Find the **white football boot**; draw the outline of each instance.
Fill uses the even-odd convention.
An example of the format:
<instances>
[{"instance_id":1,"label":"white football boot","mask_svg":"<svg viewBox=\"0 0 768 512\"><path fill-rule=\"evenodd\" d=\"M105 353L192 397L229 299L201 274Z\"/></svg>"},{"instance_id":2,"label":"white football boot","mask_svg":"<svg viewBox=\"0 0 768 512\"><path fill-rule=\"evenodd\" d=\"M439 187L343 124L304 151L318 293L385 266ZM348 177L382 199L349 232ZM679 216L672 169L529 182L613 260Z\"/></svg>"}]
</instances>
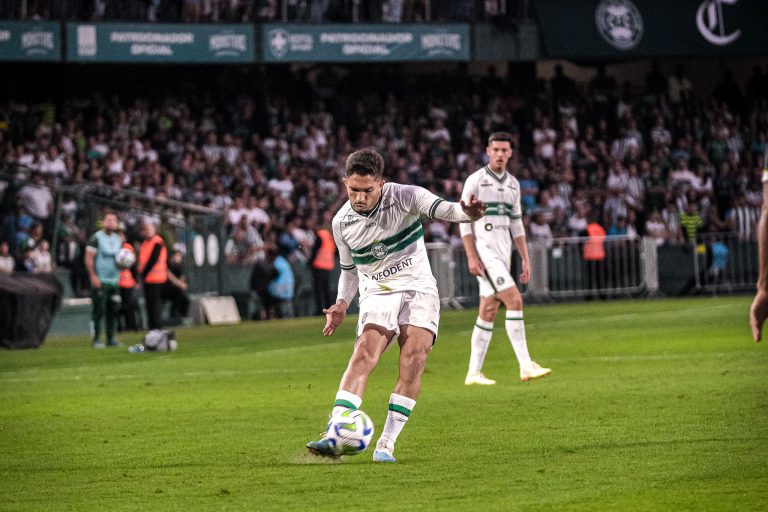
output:
<instances>
[{"instance_id":1,"label":"white football boot","mask_svg":"<svg viewBox=\"0 0 768 512\"><path fill-rule=\"evenodd\" d=\"M496 381L491 379L486 378L481 372L477 372L472 374L468 374L465 379L465 385L492 385L496 384Z\"/></svg>"},{"instance_id":2,"label":"white football boot","mask_svg":"<svg viewBox=\"0 0 768 512\"><path fill-rule=\"evenodd\" d=\"M551 373L551 369L541 367L537 362L531 362L531 365L525 368L520 368L520 378L522 381L526 381L535 379L543 377Z\"/></svg>"}]
</instances>

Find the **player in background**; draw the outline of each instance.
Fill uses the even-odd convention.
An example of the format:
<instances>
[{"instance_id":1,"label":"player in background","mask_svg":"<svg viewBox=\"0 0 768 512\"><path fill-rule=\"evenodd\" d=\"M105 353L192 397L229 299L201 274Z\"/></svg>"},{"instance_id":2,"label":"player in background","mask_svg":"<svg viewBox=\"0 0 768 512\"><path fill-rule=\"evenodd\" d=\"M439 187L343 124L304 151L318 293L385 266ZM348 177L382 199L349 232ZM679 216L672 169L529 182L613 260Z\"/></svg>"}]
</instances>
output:
<instances>
[{"instance_id":1,"label":"player in background","mask_svg":"<svg viewBox=\"0 0 768 512\"><path fill-rule=\"evenodd\" d=\"M486 152L489 158L489 163L468 177L464 185L462 200L475 196L487 206L486 217L469 224L460 224L460 231L466 252L469 272L478 278L480 296L479 313L471 338L471 354L465 384L491 385L496 383L482 374L483 363L491 340L494 320L501 304L506 308L505 327L520 367L520 378L524 381L545 376L552 370L543 368L531 359L528 350L524 326L522 298L510 273L513 239L522 260L522 271L519 278L522 283L528 283L530 276L530 265L522 216L519 182L507 170L507 165L513 154L513 137L506 132L495 132L489 138Z\"/></svg>"},{"instance_id":2,"label":"player in background","mask_svg":"<svg viewBox=\"0 0 768 512\"><path fill-rule=\"evenodd\" d=\"M349 198L333 218L332 227L334 239L339 251L341 272L336 303L323 311L327 320L322 335L331 336L344 319L349 305L359 290L359 317L354 348L338 390L332 414L360 408L367 381L383 353L396 338L400 349L399 376L389 402L387 418L372 458L378 462L395 462L393 454L396 441L414 407L420 391L422 373L438 332L440 304L436 283L429 264L420 217L434 218L454 222L469 222L481 218L486 206L472 196L458 203L447 202L420 187L385 182L383 178L384 160L374 149L366 148L353 153L347 158L344 182ZM306 445L313 454L335 457L332 443L324 437Z\"/></svg>"},{"instance_id":3,"label":"player in background","mask_svg":"<svg viewBox=\"0 0 768 512\"><path fill-rule=\"evenodd\" d=\"M121 299L118 283L119 279L119 271L115 258L122 246L122 239L117 233L119 222L117 214L113 212L108 212L103 215L102 228L91 236L87 243L84 260L91 284L92 314L92 347L98 349L106 347L100 338L102 317L104 320L108 347L121 345L114 337L117 328Z\"/></svg>"}]
</instances>

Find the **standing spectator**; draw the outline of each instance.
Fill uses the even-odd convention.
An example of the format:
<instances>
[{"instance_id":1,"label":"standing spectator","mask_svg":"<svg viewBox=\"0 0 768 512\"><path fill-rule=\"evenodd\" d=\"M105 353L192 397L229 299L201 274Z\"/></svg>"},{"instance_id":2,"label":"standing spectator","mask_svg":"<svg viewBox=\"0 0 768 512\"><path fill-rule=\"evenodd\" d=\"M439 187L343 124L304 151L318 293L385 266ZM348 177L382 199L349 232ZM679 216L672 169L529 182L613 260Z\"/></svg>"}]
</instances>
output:
<instances>
[{"instance_id":1,"label":"standing spectator","mask_svg":"<svg viewBox=\"0 0 768 512\"><path fill-rule=\"evenodd\" d=\"M157 233L157 227L153 222L145 221L143 225L143 231L144 241L141 246L139 254L139 271L144 289L149 331L162 329L162 288L168 279L167 258L167 249L163 240Z\"/></svg>"},{"instance_id":2,"label":"standing spectator","mask_svg":"<svg viewBox=\"0 0 768 512\"><path fill-rule=\"evenodd\" d=\"M323 309L329 307L332 303L330 284L330 280L331 274L336 264L335 260L336 246L330 229L332 218L332 213L327 209L323 214L323 223L321 227L315 231L315 242L309 259L310 259L313 277L313 286L315 293L316 309L314 314L321 315Z\"/></svg>"},{"instance_id":3,"label":"standing spectator","mask_svg":"<svg viewBox=\"0 0 768 512\"><path fill-rule=\"evenodd\" d=\"M598 222L598 216L596 211L590 211L588 218L588 224L584 234L588 237L583 246L583 258L585 266L583 273L584 279L584 288L591 291L591 294L587 296L588 300L598 294L602 294L602 290L605 284L605 270L604 265L606 257L605 243L606 233L605 229Z\"/></svg>"},{"instance_id":4,"label":"standing spectator","mask_svg":"<svg viewBox=\"0 0 768 512\"><path fill-rule=\"evenodd\" d=\"M680 223L686 239L691 243L696 244L697 242L697 236L704 226L704 222L698 210L698 205L694 202L689 202L686 209L680 216Z\"/></svg>"},{"instance_id":5,"label":"standing spectator","mask_svg":"<svg viewBox=\"0 0 768 512\"><path fill-rule=\"evenodd\" d=\"M751 206L747 203L745 193L739 192L736 197L735 203L732 209L726 215L726 219L730 222L731 230L738 233L738 237L740 241L750 241L756 239L756 229L758 224L760 212L758 208Z\"/></svg>"},{"instance_id":6,"label":"standing spectator","mask_svg":"<svg viewBox=\"0 0 768 512\"><path fill-rule=\"evenodd\" d=\"M548 248L551 248L553 241L553 234L549 224L545 221L543 212L539 211L534 214L529 226L529 243L534 244L540 244Z\"/></svg>"},{"instance_id":7,"label":"standing spectator","mask_svg":"<svg viewBox=\"0 0 768 512\"><path fill-rule=\"evenodd\" d=\"M135 265L131 268L120 268L118 284L120 288L121 304L119 330L124 330L137 331L141 328L142 322L139 305L136 295L137 282L134 275ZM122 248L129 250L135 254L135 250L132 244L128 243L125 239L125 233L121 230L120 234L123 241Z\"/></svg>"},{"instance_id":8,"label":"standing spectator","mask_svg":"<svg viewBox=\"0 0 768 512\"><path fill-rule=\"evenodd\" d=\"M118 317L120 298L118 283L119 279L119 272L115 258L122 245L122 240L116 232L118 228L118 218L115 212L106 212L102 220L102 229L93 234L87 244L85 256L85 265L90 278L92 306L92 347L99 349L106 347L100 338L101 330L101 319L105 319L107 346L117 346L121 344L114 339Z\"/></svg>"},{"instance_id":9,"label":"standing spectator","mask_svg":"<svg viewBox=\"0 0 768 512\"><path fill-rule=\"evenodd\" d=\"M278 318L289 318L293 317L293 307L292 303L294 295L294 289L295 281L293 271L290 264L286 258L277 252L275 248L271 246L266 250L266 259L274 269L274 273L270 281L267 286L267 291L269 295L273 315Z\"/></svg>"},{"instance_id":10,"label":"standing spectator","mask_svg":"<svg viewBox=\"0 0 768 512\"><path fill-rule=\"evenodd\" d=\"M45 230L48 235L52 231L49 220L53 211L54 203L53 197L50 190L45 184L45 179L42 174L36 173L31 184L25 185L18 193L18 197L24 209L35 219L44 223Z\"/></svg>"},{"instance_id":11,"label":"standing spectator","mask_svg":"<svg viewBox=\"0 0 768 512\"><path fill-rule=\"evenodd\" d=\"M645 235L652 238L657 247L664 245L669 237L669 233L667 228L661 218L661 215L658 210L653 210L645 224Z\"/></svg>"}]
</instances>

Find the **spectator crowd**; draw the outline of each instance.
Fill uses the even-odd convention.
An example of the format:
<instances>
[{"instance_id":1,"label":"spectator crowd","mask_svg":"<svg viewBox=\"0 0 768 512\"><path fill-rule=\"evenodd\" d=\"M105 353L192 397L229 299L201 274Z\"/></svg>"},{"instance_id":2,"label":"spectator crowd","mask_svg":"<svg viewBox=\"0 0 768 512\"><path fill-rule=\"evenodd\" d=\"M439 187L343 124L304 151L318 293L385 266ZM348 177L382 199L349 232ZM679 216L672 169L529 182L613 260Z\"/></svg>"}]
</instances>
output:
<instances>
[{"instance_id":1,"label":"spectator crowd","mask_svg":"<svg viewBox=\"0 0 768 512\"><path fill-rule=\"evenodd\" d=\"M683 66L667 77L653 63L643 84L619 83L600 66L590 83L578 84L558 67L553 78L524 89L513 76L501 76L491 67L485 75L473 77L464 70L426 75L403 74L395 68L331 67L293 71L257 94L235 85L214 93L136 95L93 93L35 104L16 98L0 101L0 161L6 170L29 178L8 207L15 215L4 217L0 239L0 270L9 266L4 258L17 257L16 269L51 271L49 247L55 205L49 188L60 185L100 185L211 208L225 215L229 237L224 250L228 263L249 265L279 254L292 262L312 259L317 233L346 199L340 180L347 154L362 146L374 146L385 158L388 179L421 185L448 199L458 200L466 177L486 162L485 147L488 134L498 130L513 132L517 150L510 169L520 182L525 224L531 241L544 243L583 232L593 212L609 235L650 236L659 244L682 244L705 232L735 232L741 240L754 240L761 196L760 177L768 135L768 85L765 70L757 66L748 82L739 84L726 68L710 95L694 90ZM61 252L75 251L85 235L75 221L80 202L65 195L61 205ZM456 228L435 220L425 229L427 239L462 245Z\"/></svg>"}]
</instances>

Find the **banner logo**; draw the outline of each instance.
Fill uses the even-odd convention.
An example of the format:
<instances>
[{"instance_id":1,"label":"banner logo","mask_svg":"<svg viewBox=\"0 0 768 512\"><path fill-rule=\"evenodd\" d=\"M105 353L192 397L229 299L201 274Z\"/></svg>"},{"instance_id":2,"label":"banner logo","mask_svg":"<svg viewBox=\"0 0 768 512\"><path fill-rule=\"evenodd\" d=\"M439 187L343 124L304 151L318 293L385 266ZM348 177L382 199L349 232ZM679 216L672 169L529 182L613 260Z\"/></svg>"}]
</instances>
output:
<instances>
[{"instance_id":1,"label":"banner logo","mask_svg":"<svg viewBox=\"0 0 768 512\"><path fill-rule=\"evenodd\" d=\"M741 28L729 34L725 34L725 23L722 6L723 4L730 5L736 4L738 0L706 0L699 7L696 14L696 21L697 27L702 36L711 44L721 46L725 46L730 44L740 37L741 33Z\"/></svg>"},{"instance_id":2,"label":"banner logo","mask_svg":"<svg viewBox=\"0 0 768 512\"><path fill-rule=\"evenodd\" d=\"M77 52L79 56L95 56L97 52L97 42L96 27L92 25L81 25L77 27Z\"/></svg>"},{"instance_id":3,"label":"banner logo","mask_svg":"<svg viewBox=\"0 0 768 512\"><path fill-rule=\"evenodd\" d=\"M289 46L289 35L287 31L282 29L274 29L269 31L268 37L269 41L269 49L273 56L277 58L283 58L287 54Z\"/></svg>"},{"instance_id":4,"label":"banner logo","mask_svg":"<svg viewBox=\"0 0 768 512\"><path fill-rule=\"evenodd\" d=\"M605 40L614 48L625 51L635 48L641 41L644 29L642 16L632 0L601 0L598 4L595 11L595 20L598 31Z\"/></svg>"}]
</instances>

